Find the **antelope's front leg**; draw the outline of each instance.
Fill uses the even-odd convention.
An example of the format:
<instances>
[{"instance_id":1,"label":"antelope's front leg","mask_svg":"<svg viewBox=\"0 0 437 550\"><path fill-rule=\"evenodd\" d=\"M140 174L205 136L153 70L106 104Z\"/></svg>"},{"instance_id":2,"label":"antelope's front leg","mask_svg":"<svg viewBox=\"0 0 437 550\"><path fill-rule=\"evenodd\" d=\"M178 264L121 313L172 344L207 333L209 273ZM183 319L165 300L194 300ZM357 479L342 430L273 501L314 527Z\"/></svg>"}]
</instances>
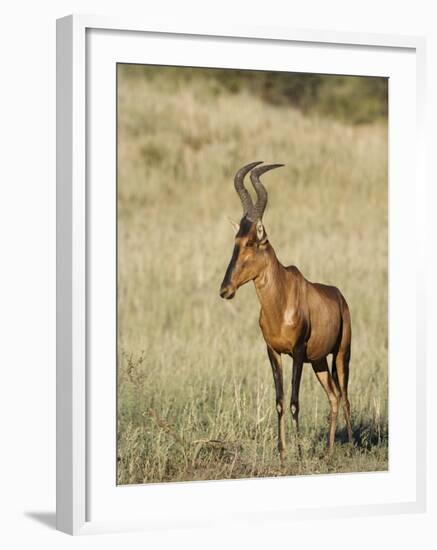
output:
<instances>
[{"instance_id":1,"label":"antelope's front leg","mask_svg":"<svg viewBox=\"0 0 437 550\"><path fill-rule=\"evenodd\" d=\"M285 423L284 414L285 410L284 403L283 378L281 355L268 347L267 348L268 354L272 370L275 385L276 395L276 407L278 415L278 447L281 463L283 466L285 454Z\"/></svg>"}]
</instances>

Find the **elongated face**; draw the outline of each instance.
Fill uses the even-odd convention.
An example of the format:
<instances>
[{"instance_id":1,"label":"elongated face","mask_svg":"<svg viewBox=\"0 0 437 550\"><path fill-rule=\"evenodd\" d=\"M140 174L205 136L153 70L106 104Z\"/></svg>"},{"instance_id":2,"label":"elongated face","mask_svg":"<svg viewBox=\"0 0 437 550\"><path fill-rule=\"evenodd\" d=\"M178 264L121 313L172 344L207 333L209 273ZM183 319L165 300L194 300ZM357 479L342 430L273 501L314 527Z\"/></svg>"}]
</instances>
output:
<instances>
[{"instance_id":1,"label":"elongated face","mask_svg":"<svg viewBox=\"0 0 437 550\"><path fill-rule=\"evenodd\" d=\"M258 276L265 265L265 249L267 245L267 237L263 225L261 221L255 222L251 221L247 217L243 217L236 233L233 253L220 288L220 297L227 299L232 299L239 287Z\"/></svg>"}]
</instances>

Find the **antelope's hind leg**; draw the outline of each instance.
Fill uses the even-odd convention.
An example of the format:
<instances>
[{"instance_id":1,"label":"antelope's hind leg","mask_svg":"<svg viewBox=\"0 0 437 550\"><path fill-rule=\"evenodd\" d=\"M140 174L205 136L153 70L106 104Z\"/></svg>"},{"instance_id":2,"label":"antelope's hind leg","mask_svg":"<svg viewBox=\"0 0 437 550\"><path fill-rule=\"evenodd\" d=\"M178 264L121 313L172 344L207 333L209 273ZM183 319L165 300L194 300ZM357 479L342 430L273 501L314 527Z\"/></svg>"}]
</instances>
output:
<instances>
[{"instance_id":1,"label":"antelope's hind leg","mask_svg":"<svg viewBox=\"0 0 437 550\"><path fill-rule=\"evenodd\" d=\"M350 349L338 352L333 358L332 375L340 390L341 396L341 401L346 423L349 443L353 443L353 438L351 421L350 410L350 405L348 397L349 361L350 363Z\"/></svg>"},{"instance_id":2,"label":"antelope's hind leg","mask_svg":"<svg viewBox=\"0 0 437 550\"><path fill-rule=\"evenodd\" d=\"M284 405L283 376L281 355L277 353L269 347L267 347L268 356L271 364L275 387L276 395L276 406L278 417L278 448L282 465L284 464L285 452L285 436Z\"/></svg>"},{"instance_id":3,"label":"antelope's hind leg","mask_svg":"<svg viewBox=\"0 0 437 550\"><path fill-rule=\"evenodd\" d=\"M326 357L318 361L312 362L313 369L319 381L326 393L330 403L330 427L328 439L329 452L332 453L334 444L338 412L338 406L340 398L340 392L329 371Z\"/></svg>"}]
</instances>

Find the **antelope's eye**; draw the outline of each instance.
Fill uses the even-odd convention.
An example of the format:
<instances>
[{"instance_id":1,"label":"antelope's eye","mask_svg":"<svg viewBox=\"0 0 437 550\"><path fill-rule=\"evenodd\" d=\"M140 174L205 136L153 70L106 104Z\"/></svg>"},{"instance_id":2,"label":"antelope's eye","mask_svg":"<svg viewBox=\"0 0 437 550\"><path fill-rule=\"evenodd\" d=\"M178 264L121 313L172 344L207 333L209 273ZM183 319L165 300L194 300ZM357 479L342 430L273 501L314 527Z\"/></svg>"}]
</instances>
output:
<instances>
[{"instance_id":1,"label":"antelope's eye","mask_svg":"<svg viewBox=\"0 0 437 550\"><path fill-rule=\"evenodd\" d=\"M254 242L252 241L247 241L245 245L247 247L252 247L254 246Z\"/></svg>"}]
</instances>

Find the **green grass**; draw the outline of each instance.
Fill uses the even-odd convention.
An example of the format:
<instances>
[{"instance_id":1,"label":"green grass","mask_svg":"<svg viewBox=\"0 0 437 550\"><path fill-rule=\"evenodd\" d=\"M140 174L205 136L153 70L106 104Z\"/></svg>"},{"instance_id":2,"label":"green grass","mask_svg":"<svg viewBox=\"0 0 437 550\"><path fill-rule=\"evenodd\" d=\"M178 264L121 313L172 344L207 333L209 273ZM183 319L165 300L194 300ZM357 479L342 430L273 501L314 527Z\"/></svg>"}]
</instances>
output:
<instances>
[{"instance_id":1,"label":"green grass","mask_svg":"<svg viewBox=\"0 0 437 550\"><path fill-rule=\"evenodd\" d=\"M387 293L387 127L381 122L358 126L303 114L287 105L273 105L252 93L217 90L207 78L191 78L189 83L167 78L165 69L149 78L143 68L139 79L133 67L119 67L118 228L118 480L119 484L339 472L386 470L388 466ZM353 327L350 391L355 447L345 444L344 422L341 415L335 451L330 459L325 455L329 404L309 365L304 366L300 395L302 458L298 457L290 416L287 425L288 451L285 465L281 469L277 453L277 426L273 380L258 322L259 307L252 283L240 288L232 303L219 298L219 287L232 252L234 234L226 216L239 219L242 209L232 183L234 172L242 165L253 160L285 163L287 167L264 176L270 199L264 218L269 238L283 264L296 264L308 279L338 286L350 305ZM287 398L290 394L291 360L284 357Z\"/></svg>"}]
</instances>

